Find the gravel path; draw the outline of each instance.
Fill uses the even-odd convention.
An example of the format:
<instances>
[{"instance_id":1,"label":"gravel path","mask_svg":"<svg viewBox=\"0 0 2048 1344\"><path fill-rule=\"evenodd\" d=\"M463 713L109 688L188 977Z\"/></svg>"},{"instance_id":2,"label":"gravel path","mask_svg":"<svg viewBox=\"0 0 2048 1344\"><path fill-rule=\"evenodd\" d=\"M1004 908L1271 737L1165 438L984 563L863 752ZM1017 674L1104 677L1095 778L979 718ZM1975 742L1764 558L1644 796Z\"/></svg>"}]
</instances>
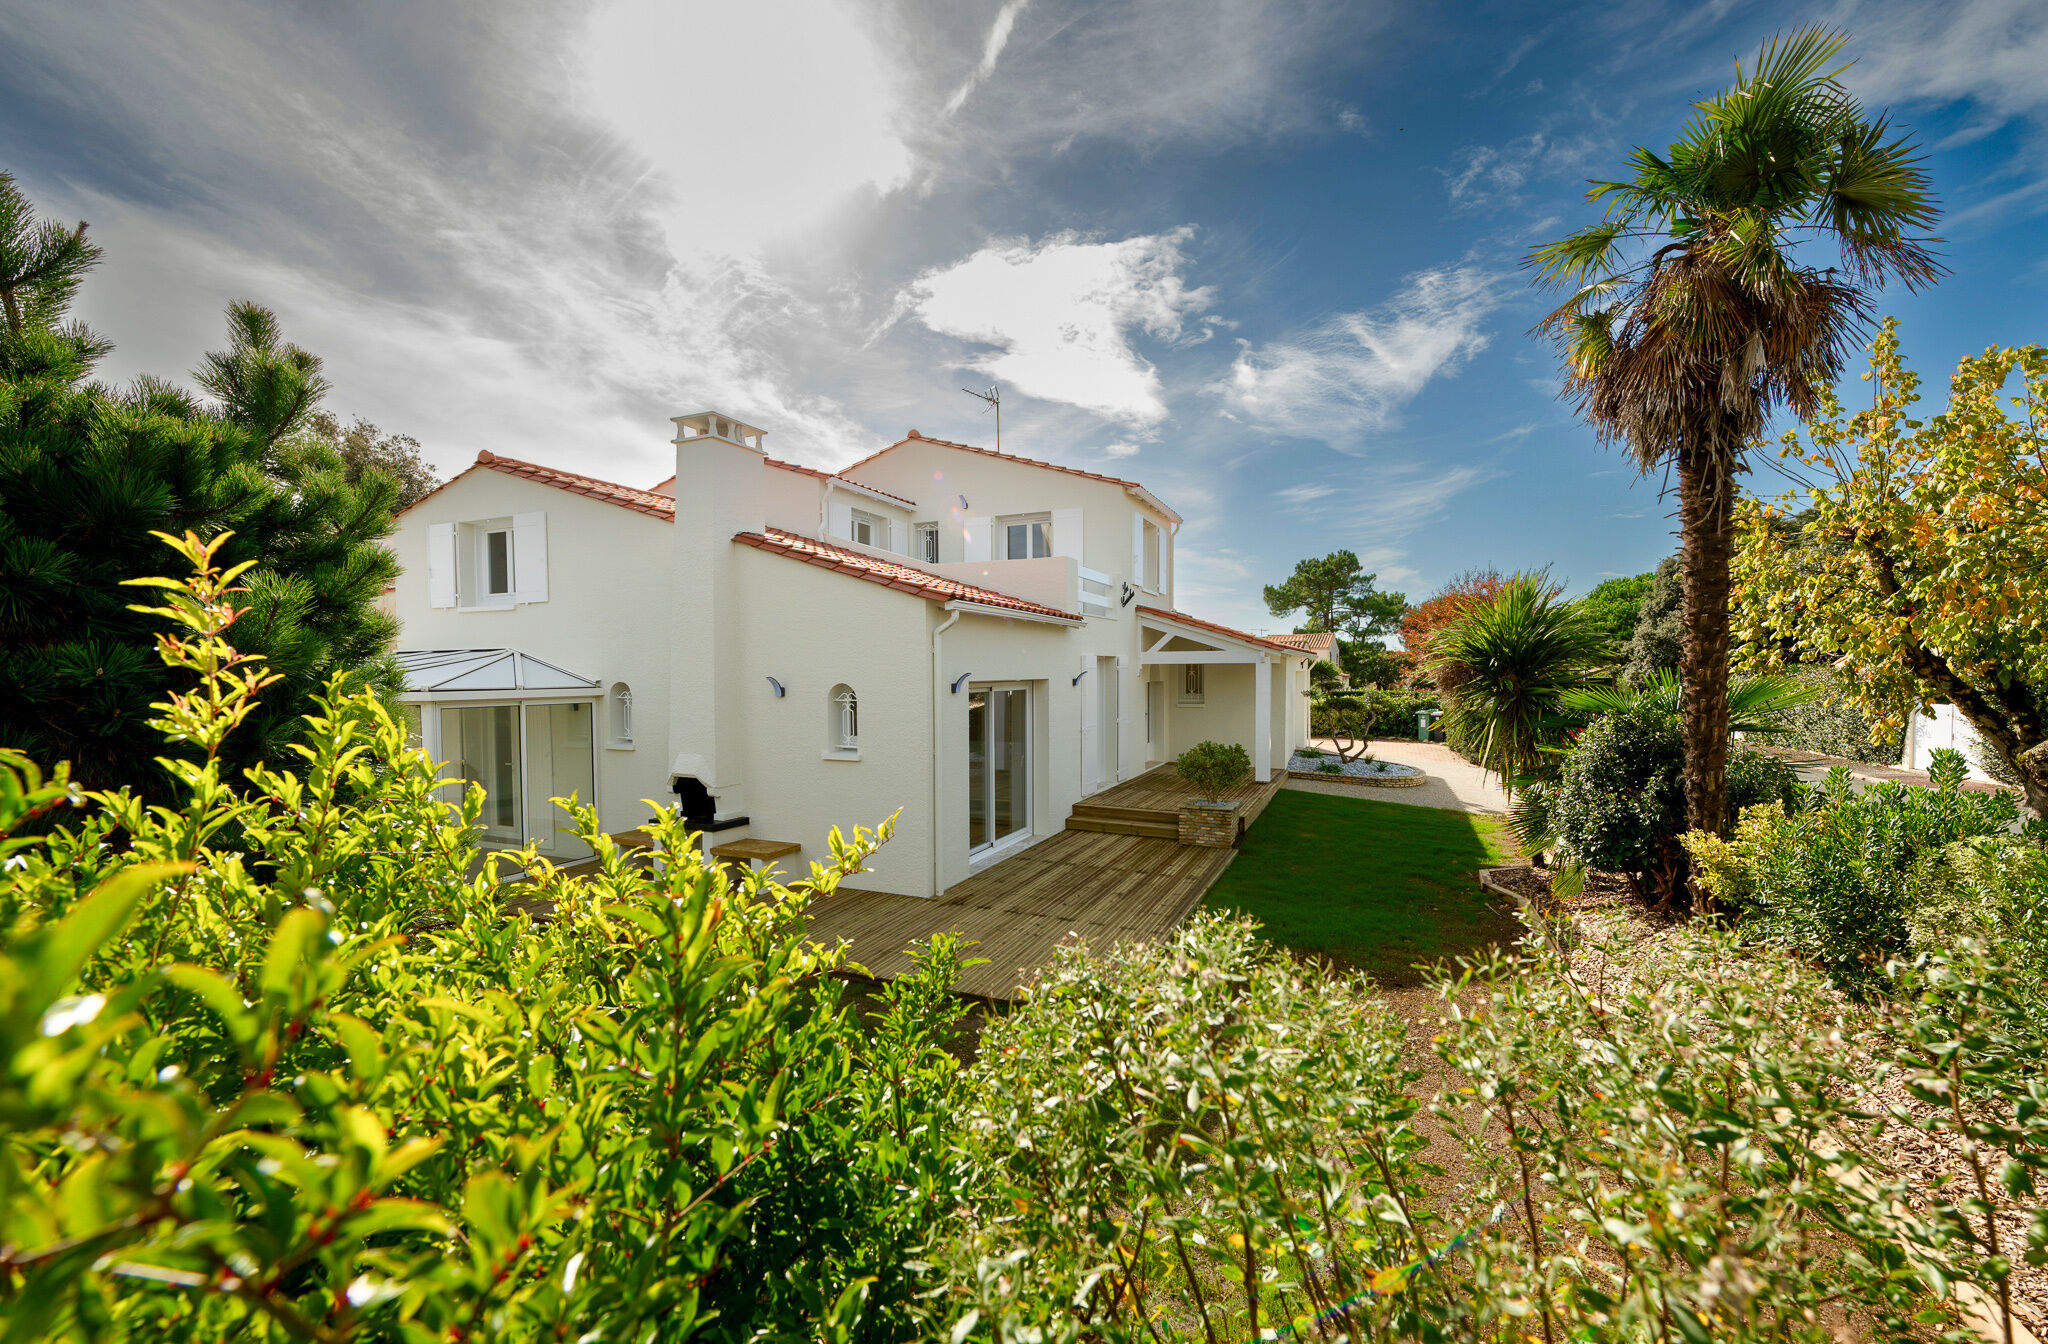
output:
<instances>
[{"instance_id":1,"label":"gravel path","mask_svg":"<svg viewBox=\"0 0 2048 1344\"><path fill-rule=\"evenodd\" d=\"M1414 766L1430 776L1422 786L1409 788L1380 788L1316 780L1288 779L1284 787L1312 792L1331 793L1374 800L1471 812L1505 812L1507 801L1494 776L1470 764L1443 744L1395 740L1374 740L1366 751L1378 759ZM1320 739L1312 744L1324 750L1334 750L1333 744Z\"/></svg>"}]
</instances>

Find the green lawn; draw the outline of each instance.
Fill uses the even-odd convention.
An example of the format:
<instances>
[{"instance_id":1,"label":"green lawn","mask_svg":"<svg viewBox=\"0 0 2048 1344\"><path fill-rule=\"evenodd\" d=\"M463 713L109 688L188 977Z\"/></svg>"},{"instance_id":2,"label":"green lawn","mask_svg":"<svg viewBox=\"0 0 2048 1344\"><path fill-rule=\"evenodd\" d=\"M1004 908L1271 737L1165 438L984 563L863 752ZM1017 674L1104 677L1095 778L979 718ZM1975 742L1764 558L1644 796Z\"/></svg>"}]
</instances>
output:
<instances>
[{"instance_id":1,"label":"green lawn","mask_svg":"<svg viewBox=\"0 0 2048 1344\"><path fill-rule=\"evenodd\" d=\"M1204 899L1208 908L1243 911L1261 921L1267 937L1297 950L1317 954L1368 972L1389 988L1423 983L1414 966L1510 942L1522 932L1518 919L1477 886L1476 870L1506 862L1514 849L1498 821L1490 816L1327 794L1282 790L1250 828L1238 857Z\"/></svg>"}]
</instances>

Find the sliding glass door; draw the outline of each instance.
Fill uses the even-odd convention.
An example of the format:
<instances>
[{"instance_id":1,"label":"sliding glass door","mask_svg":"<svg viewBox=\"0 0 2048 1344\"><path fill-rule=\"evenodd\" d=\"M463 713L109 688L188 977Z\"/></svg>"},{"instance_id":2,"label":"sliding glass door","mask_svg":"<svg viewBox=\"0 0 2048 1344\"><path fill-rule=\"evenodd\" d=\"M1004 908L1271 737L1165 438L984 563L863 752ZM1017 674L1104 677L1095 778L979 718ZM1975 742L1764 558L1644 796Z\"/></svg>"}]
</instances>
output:
<instances>
[{"instance_id":1,"label":"sliding glass door","mask_svg":"<svg viewBox=\"0 0 2048 1344\"><path fill-rule=\"evenodd\" d=\"M1022 686L987 685L971 687L968 711L969 786L968 795L970 853L982 851L1030 829L1029 690Z\"/></svg>"},{"instance_id":2,"label":"sliding glass door","mask_svg":"<svg viewBox=\"0 0 2048 1344\"><path fill-rule=\"evenodd\" d=\"M570 817L548 800L573 794L584 804L594 802L594 708L588 703L536 705L477 705L441 709L439 752L446 777L482 785L485 795L482 821L486 840L518 846L531 836L545 852L560 861L590 852L572 832Z\"/></svg>"}]
</instances>

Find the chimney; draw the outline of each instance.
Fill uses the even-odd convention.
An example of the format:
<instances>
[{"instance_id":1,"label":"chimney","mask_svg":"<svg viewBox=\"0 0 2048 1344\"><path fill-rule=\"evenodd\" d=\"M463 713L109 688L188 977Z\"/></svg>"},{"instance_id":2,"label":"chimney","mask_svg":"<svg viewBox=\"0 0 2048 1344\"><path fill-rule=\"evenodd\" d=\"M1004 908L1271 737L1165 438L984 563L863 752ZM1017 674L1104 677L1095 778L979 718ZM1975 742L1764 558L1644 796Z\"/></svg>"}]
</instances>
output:
<instances>
[{"instance_id":1,"label":"chimney","mask_svg":"<svg viewBox=\"0 0 2048 1344\"><path fill-rule=\"evenodd\" d=\"M706 411L675 417L674 632L671 654L671 776L698 781L714 798L716 820L728 820L746 814L743 788L746 746L738 699L744 692L740 662L740 598L735 572L735 534L765 532L767 507L763 432L720 412Z\"/></svg>"}]
</instances>

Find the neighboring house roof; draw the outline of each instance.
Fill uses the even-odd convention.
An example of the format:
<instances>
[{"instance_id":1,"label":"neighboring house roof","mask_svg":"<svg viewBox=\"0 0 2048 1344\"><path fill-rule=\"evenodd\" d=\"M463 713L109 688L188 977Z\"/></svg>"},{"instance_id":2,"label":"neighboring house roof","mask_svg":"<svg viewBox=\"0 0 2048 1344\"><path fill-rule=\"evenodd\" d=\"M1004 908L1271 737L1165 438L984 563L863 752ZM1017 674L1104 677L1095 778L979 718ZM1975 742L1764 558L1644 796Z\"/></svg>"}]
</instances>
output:
<instances>
[{"instance_id":1,"label":"neighboring house roof","mask_svg":"<svg viewBox=\"0 0 2048 1344\"><path fill-rule=\"evenodd\" d=\"M675 504L671 497L577 473L496 455L486 450L480 451L474 464L399 512L408 512L478 469L493 470L617 505L673 522Z\"/></svg>"},{"instance_id":2,"label":"neighboring house roof","mask_svg":"<svg viewBox=\"0 0 2048 1344\"><path fill-rule=\"evenodd\" d=\"M915 502L863 483L849 480L841 475L794 463L768 458L767 465L811 477L826 480L899 503L914 510L917 506Z\"/></svg>"},{"instance_id":3,"label":"neighboring house roof","mask_svg":"<svg viewBox=\"0 0 2048 1344\"><path fill-rule=\"evenodd\" d=\"M739 533L733 538L736 542L859 578L938 602L962 601L1080 624L1080 616L862 553L772 528L763 533Z\"/></svg>"},{"instance_id":4,"label":"neighboring house roof","mask_svg":"<svg viewBox=\"0 0 2048 1344\"><path fill-rule=\"evenodd\" d=\"M1255 635L1168 609L1141 605L1137 609L1144 615L1177 623L1244 642L1292 654L1304 653L1303 649L1283 642L1279 639Z\"/></svg>"},{"instance_id":5,"label":"neighboring house roof","mask_svg":"<svg viewBox=\"0 0 2048 1344\"><path fill-rule=\"evenodd\" d=\"M1082 477L1116 485L1135 494L1150 507L1175 523L1183 522L1182 518L1139 483L1091 471L1038 460L967 444L935 438L911 429L904 438L842 469L841 477L913 441L994 457L1006 461Z\"/></svg>"},{"instance_id":6,"label":"neighboring house roof","mask_svg":"<svg viewBox=\"0 0 2048 1344\"><path fill-rule=\"evenodd\" d=\"M1273 641L1325 658L1330 655L1335 638L1330 632L1305 632L1272 636Z\"/></svg>"}]
</instances>

